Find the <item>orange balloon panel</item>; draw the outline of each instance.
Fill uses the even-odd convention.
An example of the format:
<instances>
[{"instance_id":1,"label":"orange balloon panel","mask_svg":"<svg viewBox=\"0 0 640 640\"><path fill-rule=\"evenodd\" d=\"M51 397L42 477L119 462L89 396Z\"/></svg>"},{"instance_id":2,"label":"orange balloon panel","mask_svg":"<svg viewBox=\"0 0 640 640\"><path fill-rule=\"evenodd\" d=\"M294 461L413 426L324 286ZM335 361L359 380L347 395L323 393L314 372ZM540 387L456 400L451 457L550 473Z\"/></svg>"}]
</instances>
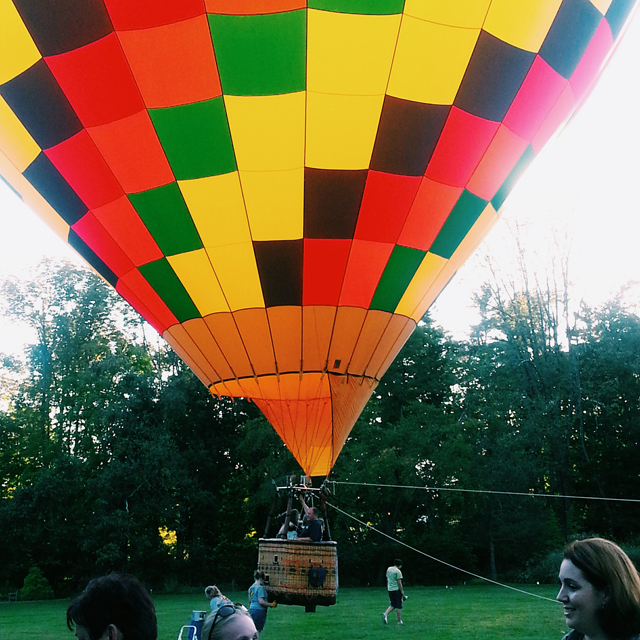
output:
<instances>
[{"instance_id":1,"label":"orange balloon panel","mask_svg":"<svg viewBox=\"0 0 640 640\"><path fill-rule=\"evenodd\" d=\"M0 172L9 185L163 335L212 393L253 398L309 475L327 475L366 401L428 307L497 220L504 201L523 170L590 91L636 2L632 0L453 1L375 0L0 0Z\"/></svg>"}]
</instances>

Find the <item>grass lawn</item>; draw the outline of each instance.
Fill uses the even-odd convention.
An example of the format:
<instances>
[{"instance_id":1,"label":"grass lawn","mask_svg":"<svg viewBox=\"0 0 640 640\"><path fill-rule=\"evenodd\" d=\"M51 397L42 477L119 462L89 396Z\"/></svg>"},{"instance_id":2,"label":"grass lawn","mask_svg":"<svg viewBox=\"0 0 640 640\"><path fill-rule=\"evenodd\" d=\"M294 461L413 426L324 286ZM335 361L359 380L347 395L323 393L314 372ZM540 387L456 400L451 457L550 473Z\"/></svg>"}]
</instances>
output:
<instances>
[{"instance_id":1,"label":"grass lawn","mask_svg":"<svg viewBox=\"0 0 640 640\"><path fill-rule=\"evenodd\" d=\"M402 633L407 638L428 638L432 640L560 640L566 629L560 605L494 586L458 586L453 588L437 587L407 587L409 598L403 609L404 627L397 626L394 613L389 618L389 626L383 626L381 615L388 603L385 589L340 589L336 606L318 608L316 614L306 614L303 608L280 606L269 611L267 624L260 640L324 640L391 639ZM0 603L0 640L71 640L75 637L65 626L66 600L36 602ZM192 610L207 610L208 602L204 595L163 595L154 597L158 614L159 640L176 640L181 626L189 621ZM526 586L527 591L551 598L556 597L556 586ZM235 601L246 603L246 591L226 594Z\"/></svg>"}]
</instances>

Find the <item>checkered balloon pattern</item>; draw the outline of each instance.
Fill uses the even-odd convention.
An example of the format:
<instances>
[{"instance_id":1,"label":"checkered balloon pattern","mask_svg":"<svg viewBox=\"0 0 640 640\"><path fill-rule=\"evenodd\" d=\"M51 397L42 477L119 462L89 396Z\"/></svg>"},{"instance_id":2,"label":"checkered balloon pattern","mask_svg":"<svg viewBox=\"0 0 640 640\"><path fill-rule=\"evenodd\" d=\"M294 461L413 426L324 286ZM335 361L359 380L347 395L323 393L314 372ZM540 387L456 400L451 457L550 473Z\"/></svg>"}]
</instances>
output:
<instances>
[{"instance_id":1,"label":"checkered balloon pattern","mask_svg":"<svg viewBox=\"0 0 640 640\"><path fill-rule=\"evenodd\" d=\"M599 76L636 0L120 0L0 0L0 172L10 186L163 336L213 394L250 398L260 407L308 475L326 475L378 381L440 291L492 227L515 181L550 137L565 123Z\"/></svg>"}]
</instances>

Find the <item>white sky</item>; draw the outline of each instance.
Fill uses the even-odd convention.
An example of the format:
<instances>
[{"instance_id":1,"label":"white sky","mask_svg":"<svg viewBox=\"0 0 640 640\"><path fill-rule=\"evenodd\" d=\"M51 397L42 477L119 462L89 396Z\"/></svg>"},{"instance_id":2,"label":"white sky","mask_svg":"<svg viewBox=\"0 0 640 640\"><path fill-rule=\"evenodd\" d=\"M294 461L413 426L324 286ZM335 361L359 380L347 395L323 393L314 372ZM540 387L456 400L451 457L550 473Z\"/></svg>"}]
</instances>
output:
<instances>
[{"instance_id":1,"label":"white sky","mask_svg":"<svg viewBox=\"0 0 640 640\"><path fill-rule=\"evenodd\" d=\"M526 227L527 244L534 251L544 253L548 245L547 232L552 225L565 227L572 238L572 275L579 296L594 304L602 302L629 280L640 280L640 199L637 192L640 176L640 18L636 15L616 53L586 104L560 136L548 144L521 179L508 200L503 218L476 253L459 272L432 307L432 315L444 328L456 335L463 335L478 319L470 306L471 296L483 280L481 265L483 256L488 254L499 263L509 238L508 226L517 223ZM12 274L24 277L45 255L82 262L75 252L52 232L0 181L0 277ZM16 352L30 336L25 328L0 322L0 353Z\"/></svg>"},{"instance_id":2,"label":"white sky","mask_svg":"<svg viewBox=\"0 0 640 640\"><path fill-rule=\"evenodd\" d=\"M527 250L544 255L549 245L549 232L553 226L566 229L571 239L570 277L575 287L575 296L595 305L604 302L629 281L640 280L640 16L636 14L616 52L591 96L560 135L549 143L534 161L512 192L506 204L503 217L474 255L470 258L431 308L432 317L453 334L463 334L479 319L470 307L471 296L483 280L483 259L487 255L505 270L511 267L510 259L500 259L506 247L513 244L510 229L517 224L525 229Z\"/></svg>"}]
</instances>

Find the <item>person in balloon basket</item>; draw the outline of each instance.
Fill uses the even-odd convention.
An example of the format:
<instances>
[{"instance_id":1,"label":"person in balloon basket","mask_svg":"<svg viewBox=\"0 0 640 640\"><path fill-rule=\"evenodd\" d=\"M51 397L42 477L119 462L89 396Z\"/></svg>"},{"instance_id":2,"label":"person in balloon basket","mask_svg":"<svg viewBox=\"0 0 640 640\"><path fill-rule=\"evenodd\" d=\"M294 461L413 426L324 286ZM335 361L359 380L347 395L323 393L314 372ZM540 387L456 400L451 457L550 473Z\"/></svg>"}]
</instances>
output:
<instances>
[{"instance_id":1,"label":"person in balloon basket","mask_svg":"<svg viewBox=\"0 0 640 640\"><path fill-rule=\"evenodd\" d=\"M298 539L299 521L299 513L297 509L292 509L290 515L290 521L286 530L284 521L276 536L277 538L286 539ZM280 514L285 516L285 522L286 520L286 511L284 514Z\"/></svg>"},{"instance_id":2,"label":"person in balloon basket","mask_svg":"<svg viewBox=\"0 0 640 640\"><path fill-rule=\"evenodd\" d=\"M72 601L67 610L67 625L71 631L75 625L75 634L78 640L157 640L157 622L154 604L148 592L136 577L125 574L113 573L106 576L91 580L82 594Z\"/></svg>"},{"instance_id":3,"label":"person in balloon basket","mask_svg":"<svg viewBox=\"0 0 640 640\"><path fill-rule=\"evenodd\" d=\"M301 530L297 539L299 540L306 541L321 542L323 533L322 525L319 519L319 513L317 507L308 507L303 498L301 498L302 505L304 509L307 521L306 526Z\"/></svg>"},{"instance_id":4,"label":"person in balloon basket","mask_svg":"<svg viewBox=\"0 0 640 640\"><path fill-rule=\"evenodd\" d=\"M557 599L563 606L566 625L572 629L562 640L638 640L640 636L640 576L629 558L615 543L599 538L571 542L565 550L559 573L560 587Z\"/></svg>"},{"instance_id":5,"label":"person in balloon basket","mask_svg":"<svg viewBox=\"0 0 640 640\"><path fill-rule=\"evenodd\" d=\"M259 570L254 571L254 582L248 590L249 600L250 601L249 612L258 632L258 638L266 623L268 609L278 606L276 602L269 603L267 592L264 586L265 574Z\"/></svg>"},{"instance_id":6,"label":"person in balloon basket","mask_svg":"<svg viewBox=\"0 0 640 640\"><path fill-rule=\"evenodd\" d=\"M382 615L383 623L388 625L388 615L394 610L396 611L397 621L399 625L403 625L401 612L403 603L407 598L404 593L403 584L403 575L401 571L403 564L400 559L394 559L394 565L389 567L386 574L388 592L389 596L390 604L386 611Z\"/></svg>"}]
</instances>

